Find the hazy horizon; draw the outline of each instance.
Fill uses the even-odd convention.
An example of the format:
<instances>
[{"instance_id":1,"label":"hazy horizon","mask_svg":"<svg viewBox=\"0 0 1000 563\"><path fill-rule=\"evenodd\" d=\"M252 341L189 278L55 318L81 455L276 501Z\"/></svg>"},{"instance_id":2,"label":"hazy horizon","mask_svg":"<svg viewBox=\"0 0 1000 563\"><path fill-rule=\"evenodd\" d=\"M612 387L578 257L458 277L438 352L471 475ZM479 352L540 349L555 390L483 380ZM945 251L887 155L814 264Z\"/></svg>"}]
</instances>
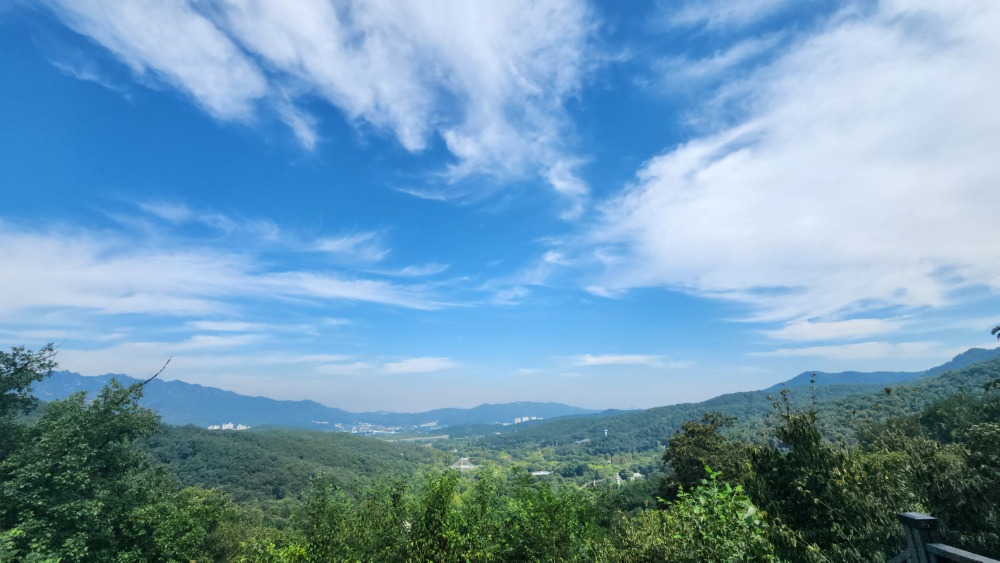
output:
<instances>
[{"instance_id":1,"label":"hazy horizon","mask_svg":"<svg viewBox=\"0 0 1000 563\"><path fill-rule=\"evenodd\" d=\"M468 409L489 404L508 404L520 402L545 403L559 403L574 407L599 411L612 410L642 410L650 408L666 406L686 402L698 402L716 397L730 392L751 391L758 391L764 388L741 389L707 396L703 398L690 401L675 401L645 405L640 407L609 407L596 403L589 405L585 405L570 403L557 399L521 399L495 400L488 398L479 400L471 399L461 404L439 404L431 403L428 407L417 409L391 409L375 406L368 408L351 409L336 404L332 404L306 396L291 395L286 397L257 393L243 393L237 390L214 386L208 386L248 396L261 397L278 400L310 400L328 407L336 408L350 412L380 412L411 413L450 408ZM123 375L136 379L140 379L129 374L117 373L97 373L83 374L60 366L57 371L65 371L86 377L98 377ZM803 373L820 372L824 370L811 370L807 369L782 377L771 385L783 383ZM164 381L179 381L185 383L193 383L180 378L169 377L165 368L157 377ZM939 366L954 358L948 358L947 360L912 371L917 372L925 371ZM376 399L374 405L382 404ZM995 345L985 349L996 349Z\"/></svg>"}]
</instances>

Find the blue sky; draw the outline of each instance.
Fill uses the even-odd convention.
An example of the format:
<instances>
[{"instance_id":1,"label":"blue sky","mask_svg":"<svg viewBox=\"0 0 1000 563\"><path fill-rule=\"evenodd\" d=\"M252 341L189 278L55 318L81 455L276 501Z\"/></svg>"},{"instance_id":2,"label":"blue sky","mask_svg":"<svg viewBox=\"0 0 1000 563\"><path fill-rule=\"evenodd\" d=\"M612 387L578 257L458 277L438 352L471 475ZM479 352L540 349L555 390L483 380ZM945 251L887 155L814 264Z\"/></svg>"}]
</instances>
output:
<instances>
[{"instance_id":1,"label":"blue sky","mask_svg":"<svg viewBox=\"0 0 1000 563\"><path fill-rule=\"evenodd\" d=\"M995 346L988 330L1000 320L1000 248L990 230L1000 210L1000 5L989 0L844 2L769 0L632 3L193 0L184 1L18 0L0 6L0 191L0 338L11 346L57 342L62 367L86 374L150 375L172 356L165 377L278 398L314 400L350 410L412 410L518 400L549 400L597 408L638 408L705 399L724 392L762 388L806 370L925 369L971 346Z\"/></svg>"}]
</instances>

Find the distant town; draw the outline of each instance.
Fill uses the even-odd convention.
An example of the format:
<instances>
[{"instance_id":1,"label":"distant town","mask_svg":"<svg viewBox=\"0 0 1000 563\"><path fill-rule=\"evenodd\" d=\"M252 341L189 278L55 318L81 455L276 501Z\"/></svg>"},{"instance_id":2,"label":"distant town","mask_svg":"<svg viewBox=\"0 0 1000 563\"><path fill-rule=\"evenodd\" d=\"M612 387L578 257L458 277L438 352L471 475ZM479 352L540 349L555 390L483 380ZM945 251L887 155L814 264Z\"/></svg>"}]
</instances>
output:
<instances>
[{"instance_id":1,"label":"distant town","mask_svg":"<svg viewBox=\"0 0 1000 563\"><path fill-rule=\"evenodd\" d=\"M235 424L231 422L217 425L211 425L206 428L209 430L231 430L238 431L247 430L251 428L250 426L241 424Z\"/></svg>"},{"instance_id":2,"label":"distant town","mask_svg":"<svg viewBox=\"0 0 1000 563\"><path fill-rule=\"evenodd\" d=\"M352 424L336 423L325 421L311 420L312 424L323 426L336 431L371 436L389 434L395 434L403 432L415 432L420 433L437 430L442 427L437 420L413 426L393 426L364 422ZM252 426L230 422L229 423L206 426L208 430L247 430ZM513 422L494 422L493 424L508 426L544 420L542 417L532 416L514 417Z\"/></svg>"}]
</instances>

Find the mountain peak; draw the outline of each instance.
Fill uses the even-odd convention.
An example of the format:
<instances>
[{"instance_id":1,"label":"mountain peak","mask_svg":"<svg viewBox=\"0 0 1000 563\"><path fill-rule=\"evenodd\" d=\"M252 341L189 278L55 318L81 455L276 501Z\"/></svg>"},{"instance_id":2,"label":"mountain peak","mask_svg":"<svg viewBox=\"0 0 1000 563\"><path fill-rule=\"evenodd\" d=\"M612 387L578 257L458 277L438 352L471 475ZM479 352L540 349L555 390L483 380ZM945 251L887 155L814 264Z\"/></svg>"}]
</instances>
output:
<instances>
[{"instance_id":1,"label":"mountain peak","mask_svg":"<svg viewBox=\"0 0 1000 563\"><path fill-rule=\"evenodd\" d=\"M923 377L938 375L946 372L963 368L969 365L1000 357L1000 347L991 349L971 348L957 355L950 361L923 371L911 372L893 372L889 371L867 372L849 371L833 373L818 371L806 371L782 383L777 384L767 389L768 391L778 389L782 387L793 387L809 385L815 373L815 385L860 384L892 384L904 382Z\"/></svg>"}]
</instances>

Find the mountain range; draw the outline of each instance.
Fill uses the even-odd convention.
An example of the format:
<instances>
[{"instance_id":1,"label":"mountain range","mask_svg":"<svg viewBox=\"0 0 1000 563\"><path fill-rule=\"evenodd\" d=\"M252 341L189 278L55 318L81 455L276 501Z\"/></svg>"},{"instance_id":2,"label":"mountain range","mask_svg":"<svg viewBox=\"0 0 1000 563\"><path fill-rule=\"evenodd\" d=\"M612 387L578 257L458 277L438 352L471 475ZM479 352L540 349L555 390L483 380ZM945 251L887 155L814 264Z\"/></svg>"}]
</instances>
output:
<instances>
[{"instance_id":1,"label":"mountain range","mask_svg":"<svg viewBox=\"0 0 1000 563\"><path fill-rule=\"evenodd\" d=\"M596 414L600 411L575 407L557 403L517 402L498 404L484 404L471 408L446 408L416 413L372 412L350 412L308 400L294 401L247 396L225 390L174 380L155 379L146 386L141 404L159 413L165 423L177 425L191 424L205 426L233 423L249 426L279 426L325 430L344 430L352 427L373 430L379 427L422 428L428 430L455 425L513 423L518 419L548 419L567 416ZM62 399L74 393L83 391L92 396L114 378L126 386L141 381L123 374L108 374L97 376L85 376L69 371L59 371L33 386L34 395L44 401Z\"/></svg>"},{"instance_id":2,"label":"mountain range","mask_svg":"<svg viewBox=\"0 0 1000 563\"><path fill-rule=\"evenodd\" d=\"M1000 348L992 349L972 348L956 356L951 360L941 365L920 372L861 372L853 371L830 373L819 371L806 371L786 381L765 389L765 391L771 391L779 389L783 386L788 387L807 386L814 377L816 385L863 384L891 384L907 382L916 379L938 375L949 371L961 369L967 366L1000 357Z\"/></svg>"},{"instance_id":3,"label":"mountain range","mask_svg":"<svg viewBox=\"0 0 1000 563\"><path fill-rule=\"evenodd\" d=\"M231 423L252 426L279 426L325 430L354 430L371 431L389 428L423 431L462 426L473 427L485 424L512 424L518 419L528 419L526 424L519 424L509 429L535 425L538 420L629 416L626 411L585 409L558 403L518 402L499 404L483 404L473 408L446 408L417 413L371 412L354 413L307 400L291 401L241 395L237 393L176 380L168 381L157 379L146 385L142 405L158 412L166 424L207 426ZM744 409L759 410L769 404L768 394L782 387L793 389L805 387L814 378L818 395L829 398L857 392L860 386L873 388L930 377L1000 357L1000 349L973 348L938 366L919 372L847 372L831 373L807 371L768 389L723 395L702 403L661 407L644 411L652 415L665 409L678 416L727 405L741 405ZM34 395L44 401L60 399L81 391L94 395L113 378L126 385L138 382L135 378L119 374L85 376L67 371L59 371L34 386ZM467 429L478 433L483 430Z\"/></svg>"},{"instance_id":4,"label":"mountain range","mask_svg":"<svg viewBox=\"0 0 1000 563\"><path fill-rule=\"evenodd\" d=\"M682 403L606 416L566 417L519 429L504 427L498 432L484 433L479 429L449 428L449 435L481 436L480 442L491 449L504 450L575 444L577 448L591 455L606 455L662 449L668 439L687 421L698 420L707 412L716 412L734 419L735 425L727 433L749 441L757 440L767 424L768 417L784 408L810 408L818 410L821 430L828 439L853 439L857 421L850 420L860 413L869 418L885 418L891 413L902 415L918 410L935 400L962 392L982 393L984 384L995 379L1000 380L1000 349L971 349L945 364L920 372L878 372L817 375L814 387L807 384L813 372L807 372L769 389L725 394L697 403ZM907 381L900 382L901 373L906 373Z\"/></svg>"}]
</instances>

